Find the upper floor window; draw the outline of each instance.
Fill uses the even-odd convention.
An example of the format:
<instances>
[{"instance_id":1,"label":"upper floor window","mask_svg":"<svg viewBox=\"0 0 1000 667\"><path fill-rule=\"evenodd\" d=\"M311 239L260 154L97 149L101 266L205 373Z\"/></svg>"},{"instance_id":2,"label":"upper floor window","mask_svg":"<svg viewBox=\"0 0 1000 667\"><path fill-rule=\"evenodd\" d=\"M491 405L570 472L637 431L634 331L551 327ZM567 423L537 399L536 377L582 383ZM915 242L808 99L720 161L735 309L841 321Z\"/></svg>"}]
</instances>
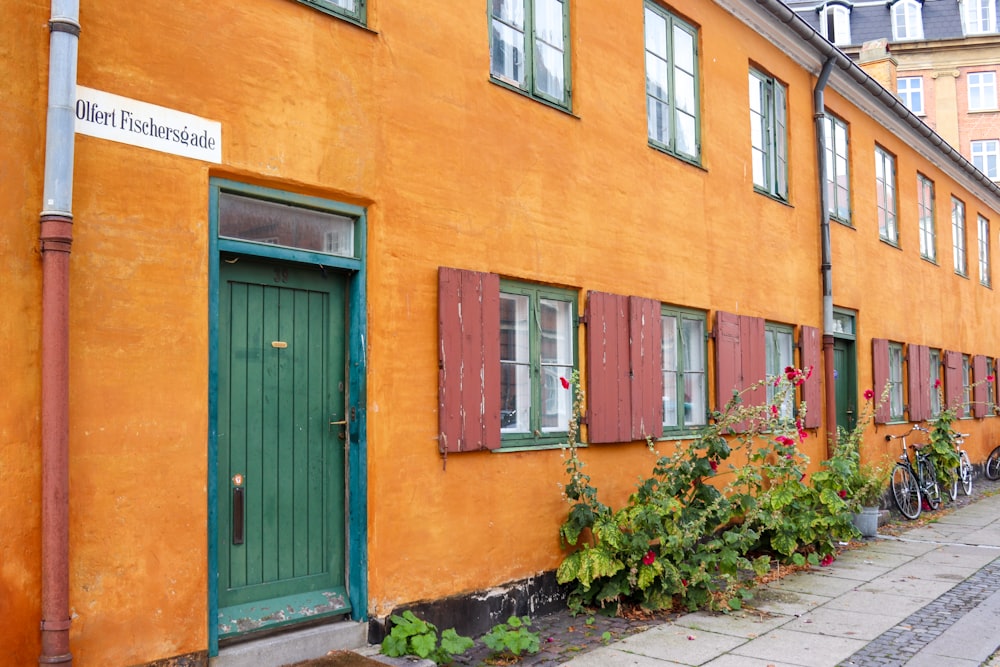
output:
<instances>
[{"instance_id":1,"label":"upper floor window","mask_svg":"<svg viewBox=\"0 0 1000 667\"><path fill-rule=\"evenodd\" d=\"M883 149L876 146L875 152L876 196L880 238L894 245L898 244L898 234L896 216L896 187L895 158Z\"/></svg>"},{"instance_id":2,"label":"upper floor window","mask_svg":"<svg viewBox=\"0 0 1000 667\"><path fill-rule=\"evenodd\" d=\"M967 76L968 100L968 111L997 110L997 105L996 77L995 72L970 72Z\"/></svg>"},{"instance_id":3,"label":"upper floor window","mask_svg":"<svg viewBox=\"0 0 1000 667\"><path fill-rule=\"evenodd\" d=\"M936 262L936 234L934 212L934 182L918 173L918 217L920 238L919 240L921 257Z\"/></svg>"},{"instance_id":4,"label":"upper floor window","mask_svg":"<svg viewBox=\"0 0 1000 667\"><path fill-rule=\"evenodd\" d=\"M900 0L891 7L893 35L894 41L923 39L922 13L920 1L914 0Z\"/></svg>"},{"instance_id":5,"label":"upper floor window","mask_svg":"<svg viewBox=\"0 0 1000 667\"><path fill-rule=\"evenodd\" d=\"M978 263L980 283L987 287L991 286L990 234L989 233L989 221L980 214L977 219L978 243Z\"/></svg>"},{"instance_id":6,"label":"upper floor window","mask_svg":"<svg viewBox=\"0 0 1000 667\"><path fill-rule=\"evenodd\" d=\"M953 197L952 200L952 213L953 251L954 269L956 273L962 276L968 275L965 230L965 210L963 202Z\"/></svg>"},{"instance_id":7,"label":"upper floor window","mask_svg":"<svg viewBox=\"0 0 1000 667\"><path fill-rule=\"evenodd\" d=\"M666 432L707 424L707 367L706 318L704 313L664 307L661 314L662 340L663 406L663 427Z\"/></svg>"},{"instance_id":8,"label":"upper floor window","mask_svg":"<svg viewBox=\"0 0 1000 667\"><path fill-rule=\"evenodd\" d=\"M647 2L645 8L645 44L648 138L653 145L685 159L699 161L700 149L698 134L699 110L697 71L697 29L654 4Z\"/></svg>"},{"instance_id":9,"label":"upper floor window","mask_svg":"<svg viewBox=\"0 0 1000 667\"><path fill-rule=\"evenodd\" d=\"M850 8L846 6L837 4L825 6L822 12L821 21L824 32L824 36L833 43L839 46L847 45L851 44L850 17Z\"/></svg>"},{"instance_id":10,"label":"upper floor window","mask_svg":"<svg viewBox=\"0 0 1000 667\"><path fill-rule=\"evenodd\" d=\"M972 35L996 32L995 0L961 0L964 31L966 35Z\"/></svg>"},{"instance_id":11,"label":"upper floor window","mask_svg":"<svg viewBox=\"0 0 1000 667\"><path fill-rule=\"evenodd\" d=\"M491 76L496 80L521 90L531 96L568 109L570 104L568 32L569 28L568 2L564 0L490 0Z\"/></svg>"},{"instance_id":12,"label":"upper floor window","mask_svg":"<svg viewBox=\"0 0 1000 667\"><path fill-rule=\"evenodd\" d=\"M897 80L897 95L906 107L915 114L921 115L924 114L924 101L923 94L922 77L899 77Z\"/></svg>"},{"instance_id":13,"label":"upper floor window","mask_svg":"<svg viewBox=\"0 0 1000 667\"><path fill-rule=\"evenodd\" d=\"M785 86L772 77L752 69L749 74L749 93L750 103L753 177L755 188L765 193L783 200L788 200L786 93Z\"/></svg>"},{"instance_id":14,"label":"upper floor window","mask_svg":"<svg viewBox=\"0 0 1000 667\"><path fill-rule=\"evenodd\" d=\"M998 161L1000 161L1000 141L995 140L979 140L971 142L970 147L972 162L980 171L992 180L996 180L1000 179L1000 170L998 170Z\"/></svg>"},{"instance_id":15,"label":"upper floor window","mask_svg":"<svg viewBox=\"0 0 1000 667\"><path fill-rule=\"evenodd\" d=\"M827 112L825 125L825 139L828 210L830 215L843 222L850 224L849 178L848 165L849 167L847 125L840 119L831 115Z\"/></svg>"},{"instance_id":16,"label":"upper floor window","mask_svg":"<svg viewBox=\"0 0 1000 667\"><path fill-rule=\"evenodd\" d=\"M765 346L767 389L767 401L769 405L776 405L778 387L775 384L775 380L783 376L785 368L794 367L793 346L793 336L792 327L768 323L765 326ZM778 407L778 417L783 420L790 420L794 416L795 402L795 396L793 391L786 391Z\"/></svg>"},{"instance_id":17,"label":"upper floor window","mask_svg":"<svg viewBox=\"0 0 1000 667\"><path fill-rule=\"evenodd\" d=\"M306 4L311 5L323 11L346 18L358 24L364 25L366 20L366 13L365 8L366 0L300 0Z\"/></svg>"}]
</instances>

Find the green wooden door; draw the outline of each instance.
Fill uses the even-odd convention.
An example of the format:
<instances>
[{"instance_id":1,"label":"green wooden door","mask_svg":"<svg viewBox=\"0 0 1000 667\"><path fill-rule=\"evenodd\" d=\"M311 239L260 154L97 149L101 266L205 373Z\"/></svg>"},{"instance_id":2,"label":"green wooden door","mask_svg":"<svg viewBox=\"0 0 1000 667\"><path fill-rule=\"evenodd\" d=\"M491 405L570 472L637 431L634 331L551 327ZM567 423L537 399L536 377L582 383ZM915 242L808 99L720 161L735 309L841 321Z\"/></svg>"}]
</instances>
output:
<instances>
[{"instance_id":1,"label":"green wooden door","mask_svg":"<svg viewBox=\"0 0 1000 667\"><path fill-rule=\"evenodd\" d=\"M836 419L837 426L849 431L853 429L856 423L857 395L856 362L854 351L854 341L837 337L834 341L834 359L836 410L837 414Z\"/></svg>"},{"instance_id":2,"label":"green wooden door","mask_svg":"<svg viewBox=\"0 0 1000 667\"><path fill-rule=\"evenodd\" d=\"M345 585L345 425L345 371L344 318L345 278L335 272L239 259L235 264L221 264L219 301L218 532L220 619L230 618L233 623L220 622L220 638L261 627L272 610L293 609L308 617L350 610ZM293 622L295 614L285 613L281 620Z\"/></svg>"}]
</instances>

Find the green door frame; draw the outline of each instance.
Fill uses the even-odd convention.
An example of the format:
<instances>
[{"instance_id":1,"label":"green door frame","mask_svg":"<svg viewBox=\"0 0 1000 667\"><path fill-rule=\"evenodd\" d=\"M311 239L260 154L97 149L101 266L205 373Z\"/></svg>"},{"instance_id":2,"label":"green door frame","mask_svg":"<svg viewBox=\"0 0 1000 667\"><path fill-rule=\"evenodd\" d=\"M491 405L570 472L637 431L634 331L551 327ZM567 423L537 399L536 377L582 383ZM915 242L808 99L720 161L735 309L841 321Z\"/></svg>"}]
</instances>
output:
<instances>
[{"instance_id":1,"label":"green door frame","mask_svg":"<svg viewBox=\"0 0 1000 667\"><path fill-rule=\"evenodd\" d=\"M219 525L217 467L218 445L219 286L219 264L223 252L322 266L347 273L347 370L350 449L346 483L347 567L346 578L353 619L364 622L367 616L367 465L366 392L367 368L364 345L367 333L366 264L366 211L363 207L212 177L209 184L209 292L208 475L207 481L208 523L208 600L209 656L217 656L219 639L218 616L219 553L216 538ZM219 237L218 230L219 195L224 192L346 216L355 220L353 257L334 256L324 253Z\"/></svg>"},{"instance_id":2,"label":"green door frame","mask_svg":"<svg viewBox=\"0 0 1000 667\"><path fill-rule=\"evenodd\" d=\"M836 414L834 419L836 426L851 431L856 423L857 397L857 363L856 334L857 312L841 308L834 308L835 333L833 332L835 357L837 350L842 350L844 354L844 367L838 369L835 361L835 382L837 394L837 402ZM845 406L841 399L845 395L849 402ZM836 384L841 378L836 376L843 374L843 384Z\"/></svg>"}]
</instances>

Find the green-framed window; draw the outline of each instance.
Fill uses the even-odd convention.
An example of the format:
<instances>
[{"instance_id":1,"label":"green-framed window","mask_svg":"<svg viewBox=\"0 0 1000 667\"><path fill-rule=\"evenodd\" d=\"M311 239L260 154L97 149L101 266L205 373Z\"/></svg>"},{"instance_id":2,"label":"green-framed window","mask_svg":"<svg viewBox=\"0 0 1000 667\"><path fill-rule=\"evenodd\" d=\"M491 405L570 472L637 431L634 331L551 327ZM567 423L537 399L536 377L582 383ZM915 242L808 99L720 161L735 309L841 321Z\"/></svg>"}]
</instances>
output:
<instances>
[{"instance_id":1,"label":"green-framed window","mask_svg":"<svg viewBox=\"0 0 1000 667\"><path fill-rule=\"evenodd\" d=\"M327 13L343 18L360 25L365 25L367 20L366 11L366 4L367 0L298 0L302 3L316 8Z\"/></svg>"},{"instance_id":2,"label":"green-framed window","mask_svg":"<svg viewBox=\"0 0 1000 667\"><path fill-rule=\"evenodd\" d=\"M572 407L572 392L564 390L561 379L569 379L576 364L577 299L574 292L557 288L502 280L500 286L500 389L502 446L519 446L551 443L564 436L567 431Z\"/></svg>"},{"instance_id":3,"label":"green-framed window","mask_svg":"<svg viewBox=\"0 0 1000 667\"><path fill-rule=\"evenodd\" d=\"M695 162L700 161L698 73L698 30L653 2L645 2L645 53L648 138L651 145L684 159Z\"/></svg>"},{"instance_id":4,"label":"green-framed window","mask_svg":"<svg viewBox=\"0 0 1000 667\"><path fill-rule=\"evenodd\" d=\"M952 197L951 218L952 224L954 272L964 277L968 275L968 266L966 245L965 212L964 202L956 198Z\"/></svg>"},{"instance_id":5,"label":"green-framed window","mask_svg":"<svg viewBox=\"0 0 1000 667\"><path fill-rule=\"evenodd\" d=\"M929 352L929 369L930 405L930 417L934 418L940 415L942 407L942 383L943 381L941 373L941 350L932 348Z\"/></svg>"},{"instance_id":6,"label":"green-framed window","mask_svg":"<svg viewBox=\"0 0 1000 667\"><path fill-rule=\"evenodd\" d=\"M977 218L978 242L978 257L979 279L981 284L987 287L991 287L991 270L990 245L989 220L980 214Z\"/></svg>"},{"instance_id":7,"label":"green-framed window","mask_svg":"<svg viewBox=\"0 0 1000 667\"><path fill-rule=\"evenodd\" d=\"M751 123L752 169L755 189L761 192L784 201L788 200L788 141L786 87L771 76L756 70L751 70L749 74L749 94Z\"/></svg>"},{"instance_id":8,"label":"green-framed window","mask_svg":"<svg viewBox=\"0 0 1000 667\"><path fill-rule=\"evenodd\" d=\"M962 418L968 418L972 416L972 412L971 408L972 402L972 383L971 378L972 366L970 356L966 354L962 354L962 398L961 400Z\"/></svg>"},{"instance_id":9,"label":"green-framed window","mask_svg":"<svg viewBox=\"0 0 1000 667\"><path fill-rule=\"evenodd\" d=\"M708 409L706 315L702 312L665 306L661 309L663 376L664 434L707 424Z\"/></svg>"},{"instance_id":10,"label":"green-framed window","mask_svg":"<svg viewBox=\"0 0 1000 667\"><path fill-rule=\"evenodd\" d=\"M890 342L888 346L889 358L889 408L889 418L893 421L901 421L903 417L904 402L903 397L903 348L901 343Z\"/></svg>"},{"instance_id":11,"label":"green-framed window","mask_svg":"<svg viewBox=\"0 0 1000 667\"><path fill-rule=\"evenodd\" d=\"M848 138L847 126L845 122L827 112L824 125L825 131L826 170L827 184L827 208L831 217L846 224L851 224L850 207L850 194Z\"/></svg>"},{"instance_id":12,"label":"green-framed window","mask_svg":"<svg viewBox=\"0 0 1000 667\"><path fill-rule=\"evenodd\" d=\"M778 398L776 394L777 388L774 381L783 376L786 368L794 366L794 349L793 328L789 326L771 323L765 323L764 331L765 335L765 353L767 401L768 405L775 405ZM777 404L779 419L788 420L793 418L795 409L795 398L794 391L788 391Z\"/></svg>"},{"instance_id":13,"label":"green-framed window","mask_svg":"<svg viewBox=\"0 0 1000 667\"><path fill-rule=\"evenodd\" d=\"M875 146L876 200L880 239L895 245L899 244L896 211L896 176L895 157L882 148Z\"/></svg>"},{"instance_id":14,"label":"green-framed window","mask_svg":"<svg viewBox=\"0 0 1000 667\"><path fill-rule=\"evenodd\" d=\"M920 251L921 257L932 262L936 262L936 233L934 207L935 195L934 182L922 174L918 174L918 214Z\"/></svg>"},{"instance_id":15,"label":"green-framed window","mask_svg":"<svg viewBox=\"0 0 1000 667\"><path fill-rule=\"evenodd\" d=\"M521 91L530 96L565 109L571 109L569 33L569 0L489 0L490 46L490 72L493 80Z\"/></svg>"},{"instance_id":16,"label":"green-framed window","mask_svg":"<svg viewBox=\"0 0 1000 667\"><path fill-rule=\"evenodd\" d=\"M984 380L986 391L987 405L985 411L986 416L994 416L997 414L996 396L997 372L996 374L996 359L987 356L986 361L986 367L987 379ZM987 378L992 377L992 380Z\"/></svg>"}]
</instances>

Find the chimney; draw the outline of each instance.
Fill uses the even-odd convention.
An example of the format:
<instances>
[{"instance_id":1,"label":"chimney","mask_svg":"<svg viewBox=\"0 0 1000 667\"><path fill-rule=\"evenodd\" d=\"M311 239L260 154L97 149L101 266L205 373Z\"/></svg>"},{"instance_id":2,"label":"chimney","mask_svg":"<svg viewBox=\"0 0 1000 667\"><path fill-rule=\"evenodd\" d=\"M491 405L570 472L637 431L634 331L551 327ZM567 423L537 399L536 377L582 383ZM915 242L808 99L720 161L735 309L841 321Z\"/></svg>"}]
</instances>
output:
<instances>
[{"instance_id":1,"label":"chimney","mask_svg":"<svg viewBox=\"0 0 1000 667\"><path fill-rule=\"evenodd\" d=\"M863 71L878 82L895 96L897 89L897 62L889 51L887 39L883 38L866 42L862 45L859 55L859 65Z\"/></svg>"}]
</instances>

